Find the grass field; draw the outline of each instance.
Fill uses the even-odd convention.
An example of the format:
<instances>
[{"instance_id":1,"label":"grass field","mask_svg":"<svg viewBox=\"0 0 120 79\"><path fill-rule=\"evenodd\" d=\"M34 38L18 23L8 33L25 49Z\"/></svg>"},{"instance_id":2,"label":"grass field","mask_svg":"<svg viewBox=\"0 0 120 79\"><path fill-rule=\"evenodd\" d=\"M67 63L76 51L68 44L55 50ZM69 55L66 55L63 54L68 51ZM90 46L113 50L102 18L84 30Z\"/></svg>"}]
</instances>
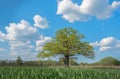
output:
<instances>
[{"instance_id":1,"label":"grass field","mask_svg":"<svg viewBox=\"0 0 120 79\"><path fill-rule=\"evenodd\" d=\"M116 69L115 67L115 69L105 68L48 68L32 67L0 67L0 79L120 79L120 69Z\"/></svg>"}]
</instances>

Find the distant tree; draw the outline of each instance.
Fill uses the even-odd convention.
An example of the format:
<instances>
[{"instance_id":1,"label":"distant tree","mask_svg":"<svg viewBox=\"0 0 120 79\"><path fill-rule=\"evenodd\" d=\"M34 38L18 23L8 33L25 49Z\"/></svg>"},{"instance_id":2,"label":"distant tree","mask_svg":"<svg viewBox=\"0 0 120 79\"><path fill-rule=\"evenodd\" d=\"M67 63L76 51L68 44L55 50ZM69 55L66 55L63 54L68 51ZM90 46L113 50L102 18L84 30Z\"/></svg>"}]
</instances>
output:
<instances>
[{"instance_id":1,"label":"distant tree","mask_svg":"<svg viewBox=\"0 0 120 79\"><path fill-rule=\"evenodd\" d=\"M85 64L86 63L82 62L78 65L83 66L85 66Z\"/></svg>"},{"instance_id":2,"label":"distant tree","mask_svg":"<svg viewBox=\"0 0 120 79\"><path fill-rule=\"evenodd\" d=\"M27 66L38 66L40 64L36 61L24 61L24 65Z\"/></svg>"},{"instance_id":3,"label":"distant tree","mask_svg":"<svg viewBox=\"0 0 120 79\"><path fill-rule=\"evenodd\" d=\"M9 61L8 65L11 66L16 66L16 60L9 60Z\"/></svg>"},{"instance_id":4,"label":"distant tree","mask_svg":"<svg viewBox=\"0 0 120 79\"><path fill-rule=\"evenodd\" d=\"M86 66L90 64L83 62L82 62L78 65L82 66Z\"/></svg>"},{"instance_id":5,"label":"distant tree","mask_svg":"<svg viewBox=\"0 0 120 79\"><path fill-rule=\"evenodd\" d=\"M115 58L111 57L107 57L102 59L98 62L92 64L95 65L101 65L106 66L115 65L117 65L115 66L120 65L120 61Z\"/></svg>"},{"instance_id":6,"label":"distant tree","mask_svg":"<svg viewBox=\"0 0 120 79\"><path fill-rule=\"evenodd\" d=\"M90 44L87 42L83 42L82 40L84 37L84 35L80 34L78 31L73 29L74 28L68 27L70 28L65 28L61 29L56 32L56 36L51 40L53 41L48 42L43 46L43 50L38 54L38 57L42 57L42 58L51 56L60 55L62 54L64 56L65 60L65 65L68 66L69 66L69 59L72 55L73 56L77 54L80 54L90 58L94 58L94 53L92 45L91 47Z\"/></svg>"},{"instance_id":7,"label":"distant tree","mask_svg":"<svg viewBox=\"0 0 120 79\"><path fill-rule=\"evenodd\" d=\"M23 61L19 55L16 60L17 65L21 66L23 63Z\"/></svg>"},{"instance_id":8,"label":"distant tree","mask_svg":"<svg viewBox=\"0 0 120 79\"><path fill-rule=\"evenodd\" d=\"M6 60L2 60L0 63L0 65L5 66L3 65L7 65L7 61Z\"/></svg>"},{"instance_id":9,"label":"distant tree","mask_svg":"<svg viewBox=\"0 0 120 79\"><path fill-rule=\"evenodd\" d=\"M46 61L42 61L42 66L45 66L43 67L48 66L57 66L58 63L56 61L50 60L44 60Z\"/></svg>"}]
</instances>

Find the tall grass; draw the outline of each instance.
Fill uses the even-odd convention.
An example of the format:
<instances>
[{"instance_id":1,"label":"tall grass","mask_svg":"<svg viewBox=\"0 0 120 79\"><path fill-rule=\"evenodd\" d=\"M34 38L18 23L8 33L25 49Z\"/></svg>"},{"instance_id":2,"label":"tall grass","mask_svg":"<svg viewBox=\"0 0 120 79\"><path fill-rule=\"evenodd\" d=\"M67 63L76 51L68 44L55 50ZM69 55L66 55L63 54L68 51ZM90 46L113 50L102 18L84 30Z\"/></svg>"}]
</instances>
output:
<instances>
[{"instance_id":1,"label":"tall grass","mask_svg":"<svg viewBox=\"0 0 120 79\"><path fill-rule=\"evenodd\" d=\"M47 68L31 67L0 67L0 79L120 79L120 69L102 69L104 68L100 69L86 68L83 69L81 68Z\"/></svg>"}]
</instances>

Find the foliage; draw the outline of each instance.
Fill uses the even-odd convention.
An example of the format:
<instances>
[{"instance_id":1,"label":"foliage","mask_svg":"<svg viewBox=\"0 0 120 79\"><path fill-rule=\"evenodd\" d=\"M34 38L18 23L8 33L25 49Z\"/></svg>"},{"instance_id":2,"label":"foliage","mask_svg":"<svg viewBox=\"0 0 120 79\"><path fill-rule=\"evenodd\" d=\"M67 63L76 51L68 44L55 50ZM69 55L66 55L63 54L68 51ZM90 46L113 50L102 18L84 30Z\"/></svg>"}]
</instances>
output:
<instances>
[{"instance_id":1,"label":"foliage","mask_svg":"<svg viewBox=\"0 0 120 79\"><path fill-rule=\"evenodd\" d=\"M0 66L41 66L41 67L45 66L43 67L47 66L45 67L50 66L58 66L59 63L56 61L49 60L43 61L38 60L37 62L37 60L31 61L22 61L20 62L20 59L22 60L20 57L19 59L18 57L19 61L17 60L0 60Z\"/></svg>"},{"instance_id":2,"label":"foliage","mask_svg":"<svg viewBox=\"0 0 120 79\"><path fill-rule=\"evenodd\" d=\"M58 64L58 62L56 61L50 60L46 60L41 62L43 63L41 65L45 67L46 66L57 66Z\"/></svg>"},{"instance_id":3,"label":"foliage","mask_svg":"<svg viewBox=\"0 0 120 79\"><path fill-rule=\"evenodd\" d=\"M23 63L23 61L19 55L16 60L17 65L21 66Z\"/></svg>"},{"instance_id":4,"label":"foliage","mask_svg":"<svg viewBox=\"0 0 120 79\"><path fill-rule=\"evenodd\" d=\"M40 66L42 64L36 61L24 61L23 66Z\"/></svg>"},{"instance_id":5,"label":"foliage","mask_svg":"<svg viewBox=\"0 0 120 79\"><path fill-rule=\"evenodd\" d=\"M111 57L107 57L102 59L98 62L94 63L94 65L101 65L105 66L116 65L120 65L120 61L115 58Z\"/></svg>"},{"instance_id":6,"label":"foliage","mask_svg":"<svg viewBox=\"0 0 120 79\"><path fill-rule=\"evenodd\" d=\"M90 58L93 58L94 57L94 53L92 45L91 47L88 42L83 42L82 40L84 37L84 35L79 33L78 31L73 29L74 28L64 28L62 29L61 29L57 31L55 37L51 40L53 41L48 42L43 46L43 50L38 54L38 57L43 57L41 58L48 57L62 54L62 56L63 54L65 59L65 63L68 67L69 65L69 60L70 56L73 56L77 54L80 54Z\"/></svg>"},{"instance_id":7,"label":"foliage","mask_svg":"<svg viewBox=\"0 0 120 79\"><path fill-rule=\"evenodd\" d=\"M42 68L36 67L38 68L34 67L0 67L0 79L119 79L120 77L120 69L93 69L83 68L85 69L79 68Z\"/></svg>"},{"instance_id":8,"label":"foliage","mask_svg":"<svg viewBox=\"0 0 120 79\"><path fill-rule=\"evenodd\" d=\"M90 64L82 62L78 65L82 66L86 66L90 65Z\"/></svg>"}]
</instances>

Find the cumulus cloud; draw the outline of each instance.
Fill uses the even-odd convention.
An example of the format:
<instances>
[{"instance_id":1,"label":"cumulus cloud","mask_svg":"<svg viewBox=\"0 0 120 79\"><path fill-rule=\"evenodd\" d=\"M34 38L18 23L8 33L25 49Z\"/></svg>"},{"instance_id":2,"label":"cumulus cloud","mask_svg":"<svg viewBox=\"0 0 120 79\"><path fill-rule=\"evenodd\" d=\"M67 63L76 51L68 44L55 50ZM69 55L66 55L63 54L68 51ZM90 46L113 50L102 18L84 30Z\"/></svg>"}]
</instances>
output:
<instances>
[{"instance_id":1,"label":"cumulus cloud","mask_svg":"<svg viewBox=\"0 0 120 79\"><path fill-rule=\"evenodd\" d=\"M52 38L50 37L41 37L39 41L38 39L36 42L36 50L38 51L42 50L43 45L48 42L52 40Z\"/></svg>"},{"instance_id":2,"label":"cumulus cloud","mask_svg":"<svg viewBox=\"0 0 120 79\"><path fill-rule=\"evenodd\" d=\"M27 41L31 39L32 40L36 38L37 37L39 36L37 34L38 30L30 25L29 22L25 21L26 20L21 20L20 23L16 24L17 23L10 23L10 25L6 27L7 35L8 36L6 36L8 40L14 40Z\"/></svg>"},{"instance_id":3,"label":"cumulus cloud","mask_svg":"<svg viewBox=\"0 0 120 79\"><path fill-rule=\"evenodd\" d=\"M59 0L58 2L58 6L57 13L58 15L62 15L62 17L70 22L79 21L86 21L92 18L92 17L96 17L98 19L106 19L111 17L114 11L120 7L120 1L113 1L111 5L108 0L83 0L83 3L82 1L81 5L76 4L78 3L73 3L72 0Z\"/></svg>"},{"instance_id":4,"label":"cumulus cloud","mask_svg":"<svg viewBox=\"0 0 120 79\"><path fill-rule=\"evenodd\" d=\"M10 51L6 51L9 53L7 54L6 55L6 56L14 58L18 56L21 56L23 58L28 59L26 60L33 58L31 59L35 59L37 58L36 56L38 52L39 50L40 52L40 47L41 49L43 45L51 39L51 37L46 37L41 34L39 29L37 27L36 29L37 25L41 25L39 24L44 25L42 27L40 26L38 27L45 28L47 27L45 23L45 19L39 16L40 15L35 15L34 19L35 19L36 27L32 26L28 21L24 20L22 20L18 23L11 23L7 26L5 27L6 33L6 34L0 31L0 42L2 43L1 41L7 42L5 47L8 47L6 48ZM3 52L4 50L4 48L0 48L0 52ZM30 55L29 56L29 57L26 56ZM42 23L43 21L43 24Z\"/></svg>"},{"instance_id":5,"label":"cumulus cloud","mask_svg":"<svg viewBox=\"0 0 120 79\"><path fill-rule=\"evenodd\" d=\"M2 43L5 39L6 35L0 31L0 40Z\"/></svg>"},{"instance_id":6,"label":"cumulus cloud","mask_svg":"<svg viewBox=\"0 0 120 79\"><path fill-rule=\"evenodd\" d=\"M104 52L102 51L107 51L111 52L115 51L120 52L120 40L116 39L113 37L106 37L108 38L104 38L100 41L99 42L97 41L93 43L91 43L89 44L95 47L99 47L99 51Z\"/></svg>"},{"instance_id":7,"label":"cumulus cloud","mask_svg":"<svg viewBox=\"0 0 120 79\"><path fill-rule=\"evenodd\" d=\"M35 15L33 19L35 23L34 26L39 28L42 29L48 28L48 20L47 22L46 18L44 18L39 15Z\"/></svg>"},{"instance_id":8,"label":"cumulus cloud","mask_svg":"<svg viewBox=\"0 0 120 79\"><path fill-rule=\"evenodd\" d=\"M7 34L6 35L6 41L7 39L10 47L10 51L12 55L14 55L18 53L32 53L33 51L31 50L34 50L34 46L30 43L33 42L35 42L39 37L40 36L38 32L38 29L37 29L29 24L30 23L24 20L21 20L20 23L16 24L17 23L10 23L10 25L6 27Z\"/></svg>"}]
</instances>

